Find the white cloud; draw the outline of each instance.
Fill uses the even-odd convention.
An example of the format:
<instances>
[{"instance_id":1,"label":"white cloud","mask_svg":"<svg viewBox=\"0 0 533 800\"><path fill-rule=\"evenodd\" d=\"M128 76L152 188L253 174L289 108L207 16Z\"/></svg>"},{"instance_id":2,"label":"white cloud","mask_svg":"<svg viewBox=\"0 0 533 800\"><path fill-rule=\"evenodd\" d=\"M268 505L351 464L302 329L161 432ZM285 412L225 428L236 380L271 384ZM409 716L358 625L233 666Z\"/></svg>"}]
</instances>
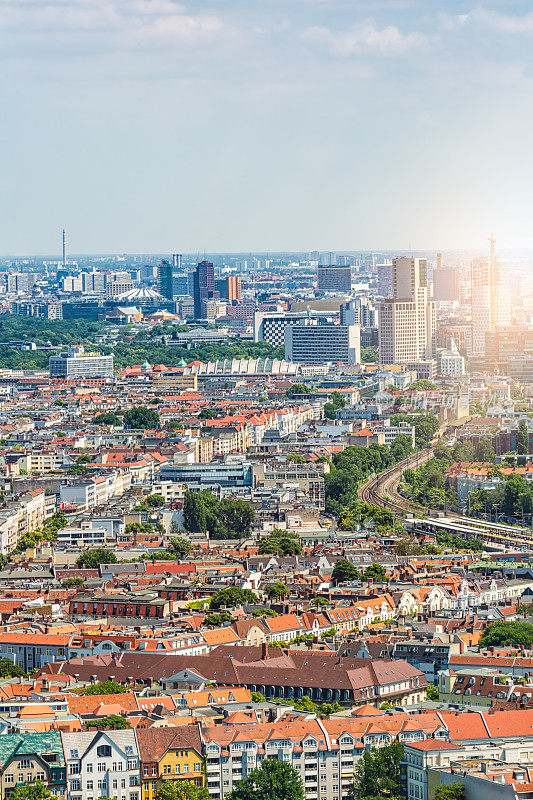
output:
<instances>
[{"instance_id":1,"label":"white cloud","mask_svg":"<svg viewBox=\"0 0 533 800\"><path fill-rule=\"evenodd\" d=\"M528 34L533 33L533 11L522 16L508 15L481 7L477 7L466 13L452 17L448 17L448 27L454 27L471 25L476 26L483 26L487 28L503 34Z\"/></svg>"},{"instance_id":2,"label":"white cloud","mask_svg":"<svg viewBox=\"0 0 533 800\"><path fill-rule=\"evenodd\" d=\"M234 41L245 33L225 23L216 15L189 13L183 5L172 0L36 0L4 0L0 4L0 31L6 37L21 37L45 35L65 41L65 37L93 37L95 47L100 48L102 44L123 49L176 44L194 46L220 41Z\"/></svg>"},{"instance_id":3,"label":"white cloud","mask_svg":"<svg viewBox=\"0 0 533 800\"><path fill-rule=\"evenodd\" d=\"M333 31L325 27L316 26L308 28L301 36L305 41L323 46L330 50L333 54L341 56L353 56L369 54L375 54L385 56L394 56L418 47L427 41L424 36L416 32L404 34L394 24L379 29L369 20L342 32Z\"/></svg>"}]
</instances>

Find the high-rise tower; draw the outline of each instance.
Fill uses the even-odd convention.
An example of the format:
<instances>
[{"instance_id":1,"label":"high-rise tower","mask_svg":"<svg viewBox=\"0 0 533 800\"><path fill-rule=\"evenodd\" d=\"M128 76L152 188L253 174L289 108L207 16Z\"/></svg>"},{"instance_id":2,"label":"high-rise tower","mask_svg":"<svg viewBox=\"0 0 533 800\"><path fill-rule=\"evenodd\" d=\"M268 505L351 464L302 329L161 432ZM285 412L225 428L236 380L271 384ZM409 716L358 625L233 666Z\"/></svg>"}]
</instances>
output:
<instances>
[{"instance_id":1,"label":"high-rise tower","mask_svg":"<svg viewBox=\"0 0 533 800\"><path fill-rule=\"evenodd\" d=\"M434 353L436 324L435 303L428 300L427 263L425 259L402 257L393 259L392 270L393 297L382 302L379 307L379 333L380 363L385 364L410 364L431 359Z\"/></svg>"}]
</instances>

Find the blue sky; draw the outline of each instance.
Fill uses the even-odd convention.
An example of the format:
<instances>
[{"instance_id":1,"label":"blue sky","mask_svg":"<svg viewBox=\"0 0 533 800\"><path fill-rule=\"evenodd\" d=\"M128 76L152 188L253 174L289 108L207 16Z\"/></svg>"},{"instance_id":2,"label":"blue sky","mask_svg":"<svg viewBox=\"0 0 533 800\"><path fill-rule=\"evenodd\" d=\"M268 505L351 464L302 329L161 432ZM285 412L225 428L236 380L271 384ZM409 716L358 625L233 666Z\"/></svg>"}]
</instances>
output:
<instances>
[{"instance_id":1,"label":"blue sky","mask_svg":"<svg viewBox=\"0 0 533 800\"><path fill-rule=\"evenodd\" d=\"M29 0L0 0L1 171L0 252L19 254L57 251L62 226L66 226L74 252L126 252L445 248L484 247L489 230L494 230L502 247L533 247L532 201L533 45L533 2L475 2L427 0Z\"/></svg>"}]
</instances>

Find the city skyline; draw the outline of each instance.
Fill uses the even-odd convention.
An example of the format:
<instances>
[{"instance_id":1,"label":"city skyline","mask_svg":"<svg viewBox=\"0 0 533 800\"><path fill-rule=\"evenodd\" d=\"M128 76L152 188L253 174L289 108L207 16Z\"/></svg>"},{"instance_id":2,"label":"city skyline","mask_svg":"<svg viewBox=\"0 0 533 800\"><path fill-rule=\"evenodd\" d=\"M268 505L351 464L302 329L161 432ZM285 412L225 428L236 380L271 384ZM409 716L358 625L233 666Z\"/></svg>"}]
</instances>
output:
<instances>
[{"instance_id":1,"label":"city skyline","mask_svg":"<svg viewBox=\"0 0 533 800\"><path fill-rule=\"evenodd\" d=\"M529 186L532 178L527 133L531 125L531 44L533 17L525 2L421 2L275 1L267 5L239 0L177 4L168 0L24 0L7 0L0 11L5 125L1 137L6 158L0 232L0 251L17 255L57 251L57 230L66 227L72 252L173 252L178 241L181 251L234 252L314 249L415 251L485 247L487 231L497 230L499 249L531 247Z\"/></svg>"}]
</instances>

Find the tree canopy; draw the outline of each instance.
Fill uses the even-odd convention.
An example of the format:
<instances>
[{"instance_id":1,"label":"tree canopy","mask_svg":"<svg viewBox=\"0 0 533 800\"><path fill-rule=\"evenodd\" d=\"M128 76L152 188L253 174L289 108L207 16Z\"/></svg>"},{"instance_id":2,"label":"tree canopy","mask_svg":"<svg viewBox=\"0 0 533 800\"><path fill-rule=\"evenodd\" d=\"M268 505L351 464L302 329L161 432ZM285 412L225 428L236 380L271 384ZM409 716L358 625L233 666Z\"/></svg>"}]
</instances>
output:
<instances>
[{"instance_id":1,"label":"tree canopy","mask_svg":"<svg viewBox=\"0 0 533 800\"><path fill-rule=\"evenodd\" d=\"M88 728L106 728L114 730L124 730L129 729L132 727L125 717L115 714L106 716L96 719L87 721L84 725Z\"/></svg>"},{"instance_id":2,"label":"tree canopy","mask_svg":"<svg viewBox=\"0 0 533 800\"><path fill-rule=\"evenodd\" d=\"M85 551L76 559L76 566L80 568L91 569L97 569L100 564L113 564L119 562L114 552L104 548L94 548Z\"/></svg>"},{"instance_id":3,"label":"tree canopy","mask_svg":"<svg viewBox=\"0 0 533 800\"><path fill-rule=\"evenodd\" d=\"M533 641L533 624L517 621L511 622L497 621L488 625L479 641L480 647L504 646L514 646L523 649L529 649Z\"/></svg>"},{"instance_id":4,"label":"tree canopy","mask_svg":"<svg viewBox=\"0 0 533 800\"><path fill-rule=\"evenodd\" d=\"M459 782L454 782L450 784L442 784L436 787L433 796L434 800L465 800L466 795L465 792L465 786Z\"/></svg>"},{"instance_id":5,"label":"tree canopy","mask_svg":"<svg viewBox=\"0 0 533 800\"><path fill-rule=\"evenodd\" d=\"M125 693L128 690L123 686L115 681L109 679L99 683L92 684L84 688L80 694L89 696L96 695L121 694Z\"/></svg>"},{"instance_id":6,"label":"tree canopy","mask_svg":"<svg viewBox=\"0 0 533 800\"><path fill-rule=\"evenodd\" d=\"M33 783L27 783L17 787L8 795L15 800L54 800L55 796L51 793L46 785L41 780L37 780Z\"/></svg>"},{"instance_id":7,"label":"tree canopy","mask_svg":"<svg viewBox=\"0 0 533 800\"><path fill-rule=\"evenodd\" d=\"M275 529L267 536L262 538L259 543L258 554L271 554L281 556L287 556L300 554L303 550L298 536L295 532L279 529Z\"/></svg>"},{"instance_id":8,"label":"tree canopy","mask_svg":"<svg viewBox=\"0 0 533 800\"><path fill-rule=\"evenodd\" d=\"M351 562L346 559L339 559L335 564L332 573L332 580L336 583L341 583L360 579L361 575L355 566Z\"/></svg>"},{"instance_id":9,"label":"tree canopy","mask_svg":"<svg viewBox=\"0 0 533 800\"><path fill-rule=\"evenodd\" d=\"M125 428L138 429L147 429L158 428L160 425L160 418L157 412L144 406L137 406L130 409L124 413L123 421Z\"/></svg>"},{"instance_id":10,"label":"tree canopy","mask_svg":"<svg viewBox=\"0 0 533 800\"><path fill-rule=\"evenodd\" d=\"M348 793L348 800L366 800L372 798L387 798L391 799L402 797L404 793L403 789L400 763L403 757L404 746L400 743L396 742L377 749L365 750L357 764L354 776L354 782Z\"/></svg>"},{"instance_id":11,"label":"tree canopy","mask_svg":"<svg viewBox=\"0 0 533 800\"><path fill-rule=\"evenodd\" d=\"M250 535L252 526L255 519L255 511L249 503L239 498L226 497L221 502L210 490L202 490L195 492L186 490L183 509L185 529L191 532L208 532L211 538L218 539L245 538Z\"/></svg>"},{"instance_id":12,"label":"tree canopy","mask_svg":"<svg viewBox=\"0 0 533 800\"><path fill-rule=\"evenodd\" d=\"M243 589L236 587L229 587L216 592L212 597L209 604L209 610L217 610L223 607L231 608L243 604L257 604L259 601L257 595L249 589Z\"/></svg>"},{"instance_id":13,"label":"tree canopy","mask_svg":"<svg viewBox=\"0 0 533 800\"><path fill-rule=\"evenodd\" d=\"M192 781L170 780L164 780L155 792L155 800L209 800L209 791L204 787L198 787Z\"/></svg>"},{"instance_id":14,"label":"tree canopy","mask_svg":"<svg viewBox=\"0 0 533 800\"><path fill-rule=\"evenodd\" d=\"M253 770L245 780L238 782L234 789L228 794L228 800L304 800L304 787L297 771L287 762L271 758L267 758L262 762L260 767Z\"/></svg>"}]
</instances>

